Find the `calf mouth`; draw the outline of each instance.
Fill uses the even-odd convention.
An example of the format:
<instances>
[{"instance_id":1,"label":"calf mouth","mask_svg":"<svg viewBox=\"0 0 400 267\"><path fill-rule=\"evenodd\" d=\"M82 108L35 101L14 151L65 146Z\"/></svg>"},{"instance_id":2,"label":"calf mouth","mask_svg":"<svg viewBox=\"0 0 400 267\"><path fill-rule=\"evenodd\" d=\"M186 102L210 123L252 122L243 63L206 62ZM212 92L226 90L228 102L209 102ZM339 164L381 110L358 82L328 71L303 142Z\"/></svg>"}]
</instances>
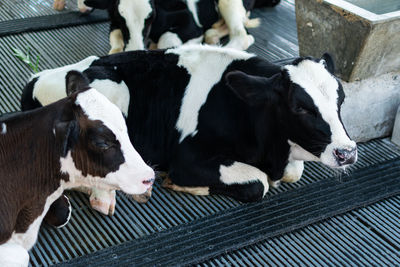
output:
<instances>
[{"instance_id":1,"label":"calf mouth","mask_svg":"<svg viewBox=\"0 0 400 267\"><path fill-rule=\"evenodd\" d=\"M155 178L150 178L152 179L145 180L142 182L143 184L149 187L151 187L153 184L155 180Z\"/></svg>"}]
</instances>

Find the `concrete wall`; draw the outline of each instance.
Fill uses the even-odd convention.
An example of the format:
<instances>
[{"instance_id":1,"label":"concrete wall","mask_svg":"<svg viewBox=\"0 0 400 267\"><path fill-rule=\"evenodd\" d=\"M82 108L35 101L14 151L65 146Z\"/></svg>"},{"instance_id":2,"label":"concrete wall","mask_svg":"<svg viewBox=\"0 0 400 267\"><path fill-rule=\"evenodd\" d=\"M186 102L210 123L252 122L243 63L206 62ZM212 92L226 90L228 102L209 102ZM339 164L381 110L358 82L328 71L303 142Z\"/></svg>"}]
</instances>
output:
<instances>
[{"instance_id":1,"label":"concrete wall","mask_svg":"<svg viewBox=\"0 0 400 267\"><path fill-rule=\"evenodd\" d=\"M357 141L365 141L380 137L390 136L392 132L395 118L397 110L400 104L400 72L392 72L376 77L350 83L342 82L346 96L341 113L344 124L350 136Z\"/></svg>"}]
</instances>

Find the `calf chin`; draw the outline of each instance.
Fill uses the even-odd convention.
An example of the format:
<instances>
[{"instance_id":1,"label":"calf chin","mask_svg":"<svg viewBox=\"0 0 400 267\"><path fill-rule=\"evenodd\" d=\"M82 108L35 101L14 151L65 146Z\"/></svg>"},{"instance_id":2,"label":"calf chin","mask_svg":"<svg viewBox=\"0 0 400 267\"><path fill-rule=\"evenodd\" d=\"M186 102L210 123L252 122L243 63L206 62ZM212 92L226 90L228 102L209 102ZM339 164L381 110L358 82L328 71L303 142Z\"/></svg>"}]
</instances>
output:
<instances>
[{"instance_id":1,"label":"calf chin","mask_svg":"<svg viewBox=\"0 0 400 267\"><path fill-rule=\"evenodd\" d=\"M152 188L154 187L150 187L145 193L137 195L132 195L132 197L136 202L141 203L143 204L148 202L152 195Z\"/></svg>"}]
</instances>

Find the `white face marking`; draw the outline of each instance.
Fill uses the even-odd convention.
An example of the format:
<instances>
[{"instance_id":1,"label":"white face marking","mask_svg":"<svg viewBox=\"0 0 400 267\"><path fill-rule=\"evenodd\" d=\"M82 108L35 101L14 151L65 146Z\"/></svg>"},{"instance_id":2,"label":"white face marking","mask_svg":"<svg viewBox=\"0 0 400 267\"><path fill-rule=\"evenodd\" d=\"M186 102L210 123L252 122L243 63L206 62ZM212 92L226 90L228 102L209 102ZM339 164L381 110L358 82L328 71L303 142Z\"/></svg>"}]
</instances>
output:
<instances>
[{"instance_id":1,"label":"white face marking","mask_svg":"<svg viewBox=\"0 0 400 267\"><path fill-rule=\"evenodd\" d=\"M230 166L221 165L219 170L220 174L220 179L223 183L228 185L235 184L246 184L259 181L263 184L264 188L263 197L268 191L269 187L268 178L266 174L257 168L247 164L239 162L234 162L234 164Z\"/></svg>"},{"instance_id":2,"label":"white face marking","mask_svg":"<svg viewBox=\"0 0 400 267\"><path fill-rule=\"evenodd\" d=\"M1 123L1 134L5 135L7 132L7 127L5 123Z\"/></svg>"},{"instance_id":3,"label":"white face marking","mask_svg":"<svg viewBox=\"0 0 400 267\"><path fill-rule=\"evenodd\" d=\"M15 244L9 241L1 245L0 246L0 266L7 266L11 267L13 266L17 267L28 266L29 262L29 255L27 250L23 247L17 244Z\"/></svg>"},{"instance_id":4,"label":"white face marking","mask_svg":"<svg viewBox=\"0 0 400 267\"><path fill-rule=\"evenodd\" d=\"M32 95L33 99L37 99L43 106L50 104L59 100L66 97L66 89L65 78L67 73L72 70L83 71L87 69L92 63L99 58L95 56L91 56L77 63L54 69L45 70L32 76L31 80L37 77L39 77L34 86Z\"/></svg>"},{"instance_id":5,"label":"white face marking","mask_svg":"<svg viewBox=\"0 0 400 267\"><path fill-rule=\"evenodd\" d=\"M88 187L93 186L109 190L116 189L120 189L128 194L140 194L146 192L149 186L142 182L154 178L154 172L149 166L145 164L143 160L133 147L131 143L127 132L127 128L123 117L121 111L104 96L92 88L77 95L76 104L79 105L90 120L99 120L114 133L121 146L121 150L125 160L119 167L117 171L107 174L104 178L91 176L92 175L83 176L81 171L76 168L71 155L71 151L69 151L66 157L60 159L61 165L61 171L69 174L70 181L65 185L70 188L80 186L84 186Z\"/></svg>"},{"instance_id":6,"label":"white face marking","mask_svg":"<svg viewBox=\"0 0 400 267\"><path fill-rule=\"evenodd\" d=\"M346 133L342 124L339 119L337 102L338 100L338 95L337 91L338 87L338 82L325 68L323 62L315 62L311 60L302 60L297 66L291 65L284 66L288 71L291 80L303 88L308 95L312 98L315 105L318 109L324 121L328 123L332 133L331 138L331 142L320 156L320 161L331 167L338 167L338 166L333 154L334 149L354 149L356 145L355 141L350 140ZM309 160L305 158L303 159L299 158L299 160Z\"/></svg>"},{"instance_id":7,"label":"white face marking","mask_svg":"<svg viewBox=\"0 0 400 267\"><path fill-rule=\"evenodd\" d=\"M109 80L100 80L96 79L89 85L94 88L102 94L107 97L107 99L117 106L122 112L126 116L128 115L128 111L130 98L129 88L123 80L119 83Z\"/></svg>"},{"instance_id":8,"label":"white face marking","mask_svg":"<svg viewBox=\"0 0 400 267\"><path fill-rule=\"evenodd\" d=\"M198 17L197 6L197 2L200 0L186 0L186 3L189 10L191 12L195 22L198 27L203 28L202 24L201 24L199 19Z\"/></svg>"},{"instance_id":9,"label":"white face marking","mask_svg":"<svg viewBox=\"0 0 400 267\"><path fill-rule=\"evenodd\" d=\"M13 233L10 240L6 242L20 245L21 246L27 250L31 249L34 244L35 244L41 223L42 223L44 217L49 209L51 204L60 197L64 190L64 189L61 182L61 186L54 192L49 196L47 197L44 208L42 214L38 216L28 228L28 230L24 233Z\"/></svg>"},{"instance_id":10,"label":"white face marking","mask_svg":"<svg viewBox=\"0 0 400 267\"><path fill-rule=\"evenodd\" d=\"M157 45L158 49L163 49L175 47L182 45L182 42L178 35L175 33L170 32L166 32L160 36L159 40Z\"/></svg>"},{"instance_id":11,"label":"white face marking","mask_svg":"<svg viewBox=\"0 0 400 267\"><path fill-rule=\"evenodd\" d=\"M168 50L167 53L171 53L179 55L179 60L178 65L184 67L191 76L184 95L176 127L181 134L180 143L189 135L195 135L197 126L199 111L206 101L208 95L214 85L219 82L224 71L233 60L246 60L255 55L246 53L241 51L225 48L207 46L191 45L187 45L177 48Z\"/></svg>"},{"instance_id":12,"label":"white face marking","mask_svg":"<svg viewBox=\"0 0 400 267\"><path fill-rule=\"evenodd\" d=\"M152 11L152 8L149 0L120 0L118 10L121 16L125 19L127 28L128 28L130 36L128 43L126 44L125 51L138 50L144 50L143 37L142 33L145 25L145 19L148 18Z\"/></svg>"}]
</instances>

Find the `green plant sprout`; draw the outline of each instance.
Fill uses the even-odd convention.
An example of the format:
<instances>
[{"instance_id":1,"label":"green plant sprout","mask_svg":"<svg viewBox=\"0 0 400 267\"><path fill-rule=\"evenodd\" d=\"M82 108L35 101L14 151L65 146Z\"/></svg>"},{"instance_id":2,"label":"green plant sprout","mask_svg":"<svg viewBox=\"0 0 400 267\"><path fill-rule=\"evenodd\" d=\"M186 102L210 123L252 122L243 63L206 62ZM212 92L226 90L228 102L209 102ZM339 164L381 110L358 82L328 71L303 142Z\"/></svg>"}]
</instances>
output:
<instances>
[{"instance_id":1,"label":"green plant sprout","mask_svg":"<svg viewBox=\"0 0 400 267\"><path fill-rule=\"evenodd\" d=\"M32 70L35 73L39 72L39 63L40 55L38 55L36 56L36 60L34 63L31 59L30 53L30 49L31 48L27 47L27 52L25 53L21 50L17 48L13 48L14 53L13 55L28 65Z\"/></svg>"}]
</instances>

